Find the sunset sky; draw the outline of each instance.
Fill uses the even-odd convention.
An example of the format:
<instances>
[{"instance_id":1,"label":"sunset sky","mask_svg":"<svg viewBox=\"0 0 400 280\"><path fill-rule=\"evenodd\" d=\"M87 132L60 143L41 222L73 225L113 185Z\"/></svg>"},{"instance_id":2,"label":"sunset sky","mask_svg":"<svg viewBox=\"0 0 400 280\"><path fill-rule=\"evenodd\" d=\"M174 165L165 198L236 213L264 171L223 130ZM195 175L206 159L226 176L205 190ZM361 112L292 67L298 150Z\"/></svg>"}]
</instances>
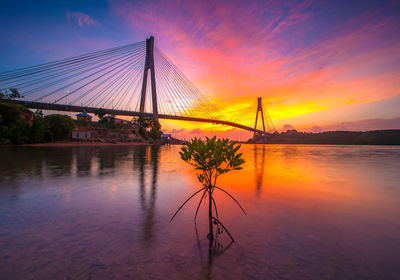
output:
<instances>
[{"instance_id":1,"label":"sunset sky","mask_svg":"<svg viewBox=\"0 0 400 280\"><path fill-rule=\"evenodd\" d=\"M3 0L0 5L1 42L0 49L0 71L5 71L144 40L151 35L155 36L156 43L202 92L228 119L243 111L255 111L246 115L245 124L254 125L257 97L263 97L264 106L278 130L294 128L299 130L319 132L325 130L364 130L400 128L400 1L122 1L15 1ZM163 129L179 137L186 137L215 134L245 140L251 133L233 129L205 124L163 121Z\"/></svg>"}]
</instances>

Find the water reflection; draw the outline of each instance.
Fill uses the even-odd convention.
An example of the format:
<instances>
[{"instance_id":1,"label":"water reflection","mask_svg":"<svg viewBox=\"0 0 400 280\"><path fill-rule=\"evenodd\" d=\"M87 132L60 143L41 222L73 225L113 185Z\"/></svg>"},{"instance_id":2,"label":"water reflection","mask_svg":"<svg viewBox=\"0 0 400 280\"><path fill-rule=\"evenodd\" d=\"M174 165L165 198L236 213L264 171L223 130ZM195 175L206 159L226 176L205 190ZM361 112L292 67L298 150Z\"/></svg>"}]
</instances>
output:
<instances>
[{"instance_id":1,"label":"water reflection","mask_svg":"<svg viewBox=\"0 0 400 280\"><path fill-rule=\"evenodd\" d=\"M230 199L221 194L217 198L221 217L237 241L233 244L224 236L210 247L206 234L207 225L206 212L201 208L198 220L199 233L197 239L192 218L198 203L187 206L173 224L168 223L173 211L198 187L194 170L179 159L179 146L163 147L142 146L118 147L0 147L0 279L7 279L134 279L225 279L399 279L400 269L397 263L400 256L400 187L400 147L289 145L243 145L242 149L246 162L244 169L221 177L220 184L239 200L248 213L245 217Z\"/></svg>"},{"instance_id":2,"label":"water reflection","mask_svg":"<svg viewBox=\"0 0 400 280\"><path fill-rule=\"evenodd\" d=\"M116 153L114 149L110 149L109 147L106 147L100 151L98 154L98 158L99 170L98 174L100 175L111 174L115 173L115 164L117 157L118 153Z\"/></svg>"},{"instance_id":3,"label":"water reflection","mask_svg":"<svg viewBox=\"0 0 400 280\"><path fill-rule=\"evenodd\" d=\"M90 173L92 165L92 159L95 154L93 149L87 148L78 147L73 150L75 156L76 164L75 163L77 173L76 173L78 177L85 177L89 175Z\"/></svg>"},{"instance_id":4,"label":"water reflection","mask_svg":"<svg viewBox=\"0 0 400 280\"><path fill-rule=\"evenodd\" d=\"M200 257L201 265L203 267L203 271L204 279L212 279L212 271L215 258L222 255L233 245L234 241L232 240L227 244L223 245L217 237L214 241L207 240L209 244L202 243L198 233L197 225L196 222L194 226L195 230L198 252ZM204 256L206 252L206 259Z\"/></svg>"},{"instance_id":5,"label":"water reflection","mask_svg":"<svg viewBox=\"0 0 400 280\"><path fill-rule=\"evenodd\" d=\"M256 195L259 196L261 192L263 181L264 172L265 160L266 146L264 145L254 145L254 151L253 149L254 155L254 164L256 187Z\"/></svg>"},{"instance_id":6,"label":"water reflection","mask_svg":"<svg viewBox=\"0 0 400 280\"><path fill-rule=\"evenodd\" d=\"M38 149L30 149L27 147L0 147L0 152L1 156L0 161L0 180L14 180L25 176L34 177L42 177L44 171L48 172L50 176L57 176L68 175L70 174L73 161L71 148L49 148L49 147Z\"/></svg>"},{"instance_id":7,"label":"water reflection","mask_svg":"<svg viewBox=\"0 0 400 280\"><path fill-rule=\"evenodd\" d=\"M148 247L151 243L152 237L153 237L154 217L154 208L156 200L159 157L160 146L148 146L144 149L135 150L133 153L134 169L137 165L139 173L139 187L141 208L143 212L143 223L144 239ZM146 187L146 178L151 178L149 195ZM146 165L150 165L149 171L151 171L151 175L146 173Z\"/></svg>"}]
</instances>

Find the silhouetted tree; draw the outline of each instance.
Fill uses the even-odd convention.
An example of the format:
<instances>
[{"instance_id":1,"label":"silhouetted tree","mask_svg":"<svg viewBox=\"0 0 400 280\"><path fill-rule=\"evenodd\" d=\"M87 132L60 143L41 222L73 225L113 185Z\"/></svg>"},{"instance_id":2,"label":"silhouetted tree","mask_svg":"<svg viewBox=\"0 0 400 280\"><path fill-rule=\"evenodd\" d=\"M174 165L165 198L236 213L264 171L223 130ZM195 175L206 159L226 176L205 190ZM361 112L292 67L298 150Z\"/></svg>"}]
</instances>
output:
<instances>
[{"instance_id":1,"label":"silhouetted tree","mask_svg":"<svg viewBox=\"0 0 400 280\"><path fill-rule=\"evenodd\" d=\"M98 116L99 120L99 122L101 121L106 114L106 111L104 109L100 108L96 110L95 115Z\"/></svg>"},{"instance_id":2,"label":"silhouetted tree","mask_svg":"<svg viewBox=\"0 0 400 280\"><path fill-rule=\"evenodd\" d=\"M159 140L161 137L162 132L161 131L161 125L157 121L150 117L139 116L139 131L143 138L148 139L150 138L154 140ZM146 130L150 129L149 130L149 131Z\"/></svg>"},{"instance_id":3,"label":"silhouetted tree","mask_svg":"<svg viewBox=\"0 0 400 280\"><path fill-rule=\"evenodd\" d=\"M16 88L11 88L9 89L10 93L9 97L12 99L21 98L21 96L19 92Z\"/></svg>"},{"instance_id":4,"label":"silhouetted tree","mask_svg":"<svg viewBox=\"0 0 400 280\"><path fill-rule=\"evenodd\" d=\"M17 98L21 98L22 97L19 92L16 88L11 88L4 90L0 90L0 101L1 99L6 100L13 100Z\"/></svg>"}]
</instances>

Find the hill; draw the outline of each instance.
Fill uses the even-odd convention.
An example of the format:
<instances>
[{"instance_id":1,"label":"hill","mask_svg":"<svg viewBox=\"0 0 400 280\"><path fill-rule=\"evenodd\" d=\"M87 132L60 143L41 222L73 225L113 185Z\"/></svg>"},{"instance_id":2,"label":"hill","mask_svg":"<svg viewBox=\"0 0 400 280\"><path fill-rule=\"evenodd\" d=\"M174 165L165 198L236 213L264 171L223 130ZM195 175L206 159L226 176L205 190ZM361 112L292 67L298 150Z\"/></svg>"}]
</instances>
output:
<instances>
[{"instance_id":1,"label":"hill","mask_svg":"<svg viewBox=\"0 0 400 280\"><path fill-rule=\"evenodd\" d=\"M332 131L317 133L300 132L295 130L290 130L280 133L277 132L267 135L267 143L272 144L326 144L349 145L400 145L400 129L398 130L378 130L362 132L344 131ZM256 143L262 143L263 137L259 135L256 139ZM249 142L253 142L253 139L249 139Z\"/></svg>"}]
</instances>

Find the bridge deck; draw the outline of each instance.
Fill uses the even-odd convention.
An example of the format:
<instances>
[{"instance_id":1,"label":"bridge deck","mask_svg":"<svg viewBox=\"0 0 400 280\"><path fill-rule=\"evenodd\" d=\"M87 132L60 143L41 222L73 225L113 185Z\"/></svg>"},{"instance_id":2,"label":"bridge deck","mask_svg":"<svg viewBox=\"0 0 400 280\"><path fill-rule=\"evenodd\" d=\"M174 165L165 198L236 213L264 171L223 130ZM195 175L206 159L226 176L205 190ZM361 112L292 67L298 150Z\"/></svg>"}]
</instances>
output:
<instances>
[{"instance_id":1,"label":"bridge deck","mask_svg":"<svg viewBox=\"0 0 400 280\"><path fill-rule=\"evenodd\" d=\"M17 102L29 108L35 109L52 110L61 111L76 112L80 112L85 111L89 113L96 113L96 111L100 109L104 110L106 114L111 114L125 116L139 116L140 112L129 111L125 110L111 109L105 108L87 107L71 105L57 104L38 102L19 100ZM227 121L210 119L190 117L159 114L159 119L166 119L188 121L200 122L218 124L225 125L241 129L259 133L263 133L263 131L250 127L232 122ZM152 117L154 115L151 113L143 113L144 116Z\"/></svg>"}]
</instances>

